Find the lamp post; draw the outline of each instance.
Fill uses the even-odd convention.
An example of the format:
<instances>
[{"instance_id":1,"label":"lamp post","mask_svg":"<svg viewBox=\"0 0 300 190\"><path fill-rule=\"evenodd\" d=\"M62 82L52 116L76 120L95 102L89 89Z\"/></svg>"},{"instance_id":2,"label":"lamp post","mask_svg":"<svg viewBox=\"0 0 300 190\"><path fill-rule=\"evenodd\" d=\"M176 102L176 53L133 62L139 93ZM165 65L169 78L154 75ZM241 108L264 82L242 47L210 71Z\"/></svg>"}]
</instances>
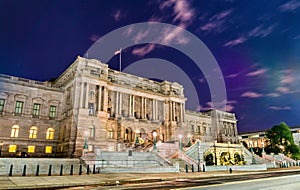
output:
<instances>
[{"instance_id":1,"label":"lamp post","mask_svg":"<svg viewBox=\"0 0 300 190\"><path fill-rule=\"evenodd\" d=\"M156 141L157 132L155 130L153 133L154 143L154 145L153 150L156 151L157 150Z\"/></svg>"},{"instance_id":2,"label":"lamp post","mask_svg":"<svg viewBox=\"0 0 300 190\"><path fill-rule=\"evenodd\" d=\"M139 145L139 135L137 135L141 132L137 129L135 132L136 134L135 144L138 145Z\"/></svg>"},{"instance_id":3,"label":"lamp post","mask_svg":"<svg viewBox=\"0 0 300 190\"><path fill-rule=\"evenodd\" d=\"M252 164L255 164L255 161L253 148L253 144L252 140L249 141L250 145L250 149L252 154Z\"/></svg>"},{"instance_id":4,"label":"lamp post","mask_svg":"<svg viewBox=\"0 0 300 190\"><path fill-rule=\"evenodd\" d=\"M0 158L1 156L3 144L3 142L1 140L0 147Z\"/></svg>"},{"instance_id":5,"label":"lamp post","mask_svg":"<svg viewBox=\"0 0 300 190\"><path fill-rule=\"evenodd\" d=\"M191 141L191 135L189 134L187 135L188 139L188 144L187 144L189 148L192 144Z\"/></svg>"},{"instance_id":6,"label":"lamp post","mask_svg":"<svg viewBox=\"0 0 300 190\"><path fill-rule=\"evenodd\" d=\"M180 134L178 135L179 141L179 150L182 151L182 143L181 142L182 138L182 134Z\"/></svg>"},{"instance_id":7,"label":"lamp post","mask_svg":"<svg viewBox=\"0 0 300 190\"><path fill-rule=\"evenodd\" d=\"M265 154L264 146L264 142L263 141L261 142L262 148L262 154Z\"/></svg>"},{"instance_id":8,"label":"lamp post","mask_svg":"<svg viewBox=\"0 0 300 190\"><path fill-rule=\"evenodd\" d=\"M88 149L88 141L89 131L87 130L85 131L84 132L84 146L83 147L84 151L87 151Z\"/></svg>"}]
</instances>

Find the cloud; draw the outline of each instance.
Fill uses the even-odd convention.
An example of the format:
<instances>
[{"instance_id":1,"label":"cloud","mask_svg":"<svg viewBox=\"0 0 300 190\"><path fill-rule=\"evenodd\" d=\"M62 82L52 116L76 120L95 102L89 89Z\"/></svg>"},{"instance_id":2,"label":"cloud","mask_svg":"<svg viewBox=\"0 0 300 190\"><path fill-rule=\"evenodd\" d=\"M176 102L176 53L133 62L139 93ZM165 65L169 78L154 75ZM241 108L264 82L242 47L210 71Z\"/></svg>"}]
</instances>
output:
<instances>
[{"instance_id":1,"label":"cloud","mask_svg":"<svg viewBox=\"0 0 300 190\"><path fill-rule=\"evenodd\" d=\"M240 71L239 73L235 73L227 75L226 78L235 78L241 74Z\"/></svg>"},{"instance_id":2,"label":"cloud","mask_svg":"<svg viewBox=\"0 0 300 190\"><path fill-rule=\"evenodd\" d=\"M142 57L147 54L154 50L155 48L155 44L148 44L144 46L139 48L134 48L132 52L133 55L136 55Z\"/></svg>"},{"instance_id":3,"label":"cloud","mask_svg":"<svg viewBox=\"0 0 300 190\"><path fill-rule=\"evenodd\" d=\"M159 8L161 11L165 11L167 8L171 8L173 12L172 14L173 18L173 23L178 22L177 25L183 28L186 28L192 22L194 17L195 17L196 13L195 14L195 9L191 8L192 7L189 1L185 0L165 0L167 1L163 1L159 6Z\"/></svg>"},{"instance_id":4,"label":"cloud","mask_svg":"<svg viewBox=\"0 0 300 190\"><path fill-rule=\"evenodd\" d=\"M99 39L100 39L101 36L96 34L93 34L89 37L90 41L95 42Z\"/></svg>"},{"instance_id":5,"label":"cloud","mask_svg":"<svg viewBox=\"0 0 300 190\"><path fill-rule=\"evenodd\" d=\"M247 73L246 76L256 76L261 75L267 72L269 70L265 69L258 69L258 70L251 72Z\"/></svg>"},{"instance_id":6,"label":"cloud","mask_svg":"<svg viewBox=\"0 0 300 190\"><path fill-rule=\"evenodd\" d=\"M214 31L219 33L225 30L226 26L225 25L226 21L226 17L228 17L233 11L233 9L229 9L217 14L216 14L210 18L208 23L205 24L200 27L200 30L208 32Z\"/></svg>"},{"instance_id":7,"label":"cloud","mask_svg":"<svg viewBox=\"0 0 300 190\"><path fill-rule=\"evenodd\" d=\"M239 37L239 38L232 40L228 42L223 45L225 47L230 47L240 44L244 43L244 42L248 40L244 37Z\"/></svg>"},{"instance_id":8,"label":"cloud","mask_svg":"<svg viewBox=\"0 0 300 190\"><path fill-rule=\"evenodd\" d=\"M248 91L244 93L240 96L243 97L254 98L258 98L263 96L263 94L255 93L257 92Z\"/></svg>"},{"instance_id":9,"label":"cloud","mask_svg":"<svg viewBox=\"0 0 300 190\"><path fill-rule=\"evenodd\" d=\"M210 110L214 108L214 107L218 107L223 106L226 102L225 110L223 109L220 110L225 111L226 111L230 112L234 110L234 106L233 105L239 102L235 101L237 100L227 100L225 103L225 100L221 102L214 102L214 103L210 101L206 103L206 106L203 106L199 105L197 109L199 112L200 110L205 111Z\"/></svg>"},{"instance_id":10,"label":"cloud","mask_svg":"<svg viewBox=\"0 0 300 190\"><path fill-rule=\"evenodd\" d=\"M110 15L113 17L116 22L117 22L124 18L125 16L126 18L126 14L122 13L123 12L119 9L117 10Z\"/></svg>"},{"instance_id":11,"label":"cloud","mask_svg":"<svg viewBox=\"0 0 300 190\"><path fill-rule=\"evenodd\" d=\"M277 87L276 90L277 91L282 93L286 93L285 94L290 92L290 89L286 87Z\"/></svg>"},{"instance_id":12,"label":"cloud","mask_svg":"<svg viewBox=\"0 0 300 190\"><path fill-rule=\"evenodd\" d=\"M272 33L273 29L274 31L275 25L272 25L266 28L266 27L263 26L265 25L258 25L260 26L256 27L247 34L251 37L265 37Z\"/></svg>"},{"instance_id":13,"label":"cloud","mask_svg":"<svg viewBox=\"0 0 300 190\"><path fill-rule=\"evenodd\" d=\"M279 93L273 92L275 93L270 93L265 96L274 97L279 97L281 95Z\"/></svg>"},{"instance_id":14,"label":"cloud","mask_svg":"<svg viewBox=\"0 0 300 190\"><path fill-rule=\"evenodd\" d=\"M300 7L300 2L295 0L290 0L292 1L289 1L285 3L278 7L278 10L282 12L290 12L295 10Z\"/></svg>"},{"instance_id":15,"label":"cloud","mask_svg":"<svg viewBox=\"0 0 300 190\"><path fill-rule=\"evenodd\" d=\"M281 77L280 83L283 84L290 84L294 82L295 78L291 75L285 75Z\"/></svg>"},{"instance_id":16,"label":"cloud","mask_svg":"<svg viewBox=\"0 0 300 190\"><path fill-rule=\"evenodd\" d=\"M268 109L279 111L286 110L291 110L291 107L287 106L282 107L276 106L269 106Z\"/></svg>"}]
</instances>

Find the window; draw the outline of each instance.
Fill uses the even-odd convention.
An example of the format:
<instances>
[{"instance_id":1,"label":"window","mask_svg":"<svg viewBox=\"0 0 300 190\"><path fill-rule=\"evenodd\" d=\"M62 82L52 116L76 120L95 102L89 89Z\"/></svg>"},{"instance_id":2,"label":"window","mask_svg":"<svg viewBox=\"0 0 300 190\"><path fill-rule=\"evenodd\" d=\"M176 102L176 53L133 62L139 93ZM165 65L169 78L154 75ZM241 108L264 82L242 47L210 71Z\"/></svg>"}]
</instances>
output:
<instances>
[{"instance_id":1,"label":"window","mask_svg":"<svg viewBox=\"0 0 300 190\"><path fill-rule=\"evenodd\" d=\"M16 152L17 148L17 145L9 145L9 152Z\"/></svg>"},{"instance_id":2,"label":"window","mask_svg":"<svg viewBox=\"0 0 300 190\"><path fill-rule=\"evenodd\" d=\"M89 105L89 115L94 115L94 104L93 103L89 103L88 107Z\"/></svg>"},{"instance_id":3,"label":"window","mask_svg":"<svg viewBox=\"0 0 300 190\"><path fill-rule=\"evenodd\" d=\"M56 106L50 106L49 117L51 118L55 118L56 116Z\"/></svg>"},{"instance_id":4,"label":"window","mask_svg":"<svg viewBox=\"0 0 300 190\"><path fill-rule=\"evenodd\" d=\"M88 148L89 153L90 152L94 151L94 145L90 145L89 143Z\"/></svg>"},{"instance_id":5,"label":"window","mask_svg":"<svg viewBox=\"0 0 300 190\"><path fill-rule=\"evenodd\" d=\"M40 113L40 104L35 103L33 107L33 115L34 117L38 117Z\"/></svg>"},{"instance_id":6,"label":"window","mask_svg":"<svg viewBox=\"0 0 300 190\"><path fill-rule=\"evenodd\" d=\"M89 136L90 138L94 138L95 134L95 127L93 126L89 128Z\"/></svg>"},{"instance_id":7,"label":"window","mask_svg":"<svg viewBox=\"0 0 300 190\"><path fill-rule=\"evenodd\" d=\"M0 112L1 114L4 110L4 106L5 100L4 99L0 99Z\"/></svg>"},{"instance_id":8,"label":"window","mask_svg":"<svg viewBox=\"0 0 300 190\"><path fill-rule=\"evenodd\" d=\"M113 129L109 129L109 138L112 139L113 139L114 135L114 133Z\"/></svg>"},{"instance_id":9,"label":"window","mask_svg":"<svg viewBox=\"0 0 300 190\"><path fill-rule=\"evenodd\" d=\"M19 133L19 126L18 125L14 125L12 128L11 133L11 137L18 137Z\"/></svg>"},{"instance_id":10,"label":"window","mask_svg":"<svg viewBox=\"0 0 300 190\"><path fill-rule=\"evenodd\" d=\"M17 114L21 114L23 109L23 104L25 103L21 101L17 101L16 103L15 112Z\"/></svg>"},{"instance_id":11,"label":"window","mask_svg":"<svg viewBox=\"0 0 300 190\"><path fill-rule=\"evenodd\" d=\"M29 134L29 138L37 138L37 134L38 130L37 127L34 126L30 128Z\"/></svg>"},{"instance_id":12,"label":"window","mask_svg":"<svg viewBox=\"0 0 300 190\"><path fill-rule=\"evenodd\" d=\"M49 154L52 153L52 146L46 146L45 149L45 153Z\"/></svg>"},{"instance_id":13,"label":"window","mask_svg":"<svg viewBox=\"0 0 300 190\"><path fill-rule=\"evenodd\" d=\"M54 139L54 129L52 128L48 128L46 132L46 139L50 140Z\"/></svg>"},{"instance_id":14,"label":"window","mask_svg":"<svg viewBox=\"0 0 300 190\"><path fill-rule=\"evenodd\" d=\"M35 151L35 146L28 146L28 153L34 153Z\"/></svg>"}]
</instances>

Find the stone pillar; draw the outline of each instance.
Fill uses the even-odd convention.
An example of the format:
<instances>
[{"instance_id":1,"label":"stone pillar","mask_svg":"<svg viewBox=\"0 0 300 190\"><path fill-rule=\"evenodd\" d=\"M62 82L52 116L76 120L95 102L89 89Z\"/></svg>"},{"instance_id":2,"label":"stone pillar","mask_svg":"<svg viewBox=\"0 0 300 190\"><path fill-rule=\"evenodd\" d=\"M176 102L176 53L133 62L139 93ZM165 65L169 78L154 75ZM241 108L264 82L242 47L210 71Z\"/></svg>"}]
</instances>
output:
<instances>
[{"instance_id":1,"label":"stone pillar","mask_svg":"<svg viewBox=\"0 0 300 190\"><path fill-rule=\"evenodd\" d=\"M184 104L180 103L180 117L179 121L182 122L183 122L183 105Z\"/></svg>"},{"instance_id":2,"label":"stone pillar","mask_svg":"<svg viewBox=\"0 0 300 190\"><path fill-rule=\"evenodd\" d=\"M97 111L99 112L101 109L101 105L102 101L101 96L102 98L102 88L103 87L99 86L98 93L98 107Z\"/></svg>"},{"instance_id":3,"label":"stone pillar","mask_svg":"<svg viewBox=\"0 0 300 190\"><path fill-rule=\"evenodd\" d=\"M119 114L119 111L118 113L119 107L118 109L119 105L118 107L119 103L119 99L118 96L119 98L118 93L119 92L115 91L115 116L116 118Z\"/></svg>"},{"instance_id":4,"label":"stone pillar","mask_svg":"<svg viewBox=\"0 0 300 190\"><path fill-rule=\"evenodd\" d=\"M132 96L133 95L129 94L129 103L128 107L129 105L128 110L128 116L131 117L132 115L132 109L131 111L132 105Z\"/></svg>"},{"instance_id":5,"label":"stone pillar","mask_svg":"<svg viewBox=\"0 0 300 190\"><path fill-rule=\"evenodd\" d=\"M152 103L152 119L155 120L156 119L155 116L155 101L153 98Z\"/></svg>"},{"instance_id":6,"label":"stone pillar","mask_svg":"<svg viewBox=\"0 0 300 190\"><path fill-rule=\"evenodd\" d=\"M175 121L175 102L173 100L172 105L172 120Z\"/></svg>"},{"instance_id":7,"label":"stone pillar","mask_svg":"<svg viewBox=\"0 0 300 190\"><path fill-rule=\"evenodd\" d=\"M80 91L81 89L80 98L80 108L84 108L83 99L84 101L84 84L82 81L80 84L80 89L81 87Z\"/></svg>"},{"instance_id":8,"label":"stone pillar","mask_svg":"<svg viewBox=\"0 0 300 190\"><path fill-rule=\"evenodd\" d=\"M131 114L133 114L130 116L134 117L135 105L135 97L136 96L132 95L132 110Z\"/></svg>"},{"instance_id":9,"label":"stone pillar","mask_svg":"<svg viewBox=\"0 0 300 190\"><path fill-rule=\"evenodd\" d=\"M85 104L85 108L88 109L88 104L89 100L88 102L89 98L89 84L87 84L86 87L86 91Z\"/></svg>"},{"instance_id":10,"label":"stone pillar","mask_svg":"<svg viewBox=\"0 0 300 190\"><path fill-rule=\"evenodd\" d=\"M101 107L103 107L103 111L107 112L108 104L108 92L106 88L107 87L104 87L102 92L103 94L103 98L102 102L103 106Z\"/></svg>"},{"instance_id":11,"label":"stone pillar","mask_svg":"<svg viewBox=\"0 0 300 190\"><path fill-rule=\"evenodd\" d=\"M147 109L147 100L148 99L144 98L144 118L147 119L146 115Z\"/></svg>"},{"instance_id":12,"label":"stone pillar","mask_svg":"<svg viewBox=\"0 0 300 190\"><path fill-rule=\"evenodd\" d=\"M144 97L141 97L141 112L140 116L141 114L141 119L144 119L143 115L144 117Z\"/></svg>"},{"instance_id":13,"label":"stone pillar","mask_svg":"<svg viewBox=\"0 0 300 190\"><path fill-rule=\"evenodd\" d=\"M119 92L119 115L123 116L122 115L122 94L123 93Z\"/></svg>"}]
</instances>

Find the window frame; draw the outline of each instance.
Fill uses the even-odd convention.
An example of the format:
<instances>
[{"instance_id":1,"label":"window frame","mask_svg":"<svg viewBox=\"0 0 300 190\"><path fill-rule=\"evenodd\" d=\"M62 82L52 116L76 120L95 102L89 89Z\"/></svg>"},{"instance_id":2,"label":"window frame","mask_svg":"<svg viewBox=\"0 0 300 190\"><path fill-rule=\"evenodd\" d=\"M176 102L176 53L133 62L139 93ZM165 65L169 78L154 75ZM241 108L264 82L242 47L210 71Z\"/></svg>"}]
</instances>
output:
<instances>
[{"instance_id":1,"label":"window frame","mask_svg":"<svg viewBox=\"0 0 300 190\"><path fill-rule=\"evenodd\" d=\"M46 132L46 139L49 140L53 140L54 139L55 131L52 127L51 127L47 129Z\"/></svg>"},{"instance_id":2,"label":"window frame","mask_svg":"<svg viewBox=\"0 0 300 190\"><path fill-rule=\"evenodd\" d=\"M39 117L40 115L41 108L41 104L37 103L34 103L33 107L32 114L34 117Z\"/></svg>"},{"instance_id":3,"label":"window frame","mask_svg":"<svg viewBox=\"0 0 300 190\"><path fill-rule=\"evenodd\" d=\"M0 102L0 113L4 112L5 103L5 99L2 99L1 97Z\"/></svg>"},{"instance_id":4,"label":"window frame","mask_svg":"<svg viewBox=\"0 0 300 190\"><path fill-rule=\"evenodd\" d=\"M49 113L49 118L55 118L57 114L56 111L57 113L57 106L51 105L50 104ZM53 108L55 109L52 109Z\"/></svg>"},{"instance_id":5,"label":"window frame","mask_svg":"<svg viewBox=\"0 0 300 190\"><path fill-rule=\"evenodd\" d=\"M15 106L15 114L20 114L21 115L23 113L24 101L18 101L17 99Z\"/></svg>"},{"instance_id":6,"label":"window frame","mask_svg":"<svg viewBox=\"0 0 300 190\"><path fill-rule=\"evenodd\" d=\"M15 138L19 137L20 127L17 125L13 125L11 129L11 133L10 137Z\"/></svg>"},{"instance_id":7,"label":"window frame","mask_svg":"<svg viewBox=\"0 0 300 190\"><path fill-rule=\"evenodd\" d=\"M32 126L31 128L30 126L29 133L29 138L32 139L36 139L37 137L38 131L38 127L34 126Z\"/></svg>"}]
</instances>

